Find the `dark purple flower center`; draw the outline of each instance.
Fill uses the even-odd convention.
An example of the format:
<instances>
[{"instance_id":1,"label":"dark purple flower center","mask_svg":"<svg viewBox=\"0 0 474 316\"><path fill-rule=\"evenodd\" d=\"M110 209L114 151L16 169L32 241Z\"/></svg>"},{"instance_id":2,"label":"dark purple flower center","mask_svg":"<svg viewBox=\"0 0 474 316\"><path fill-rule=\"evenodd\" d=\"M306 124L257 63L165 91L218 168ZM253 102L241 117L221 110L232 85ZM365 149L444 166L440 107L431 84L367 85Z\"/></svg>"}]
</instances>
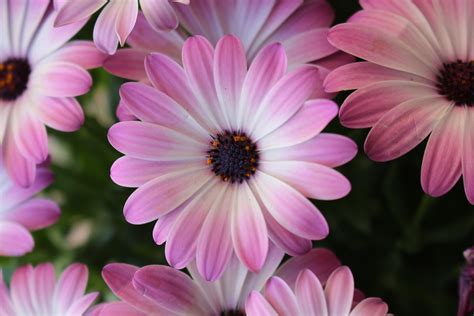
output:
<instances>
[{"instance_id":1,"label":"dark purple flower center","mask_svg":"<svg viewBox=\"0 0 474 316\"><path fill-rule=\"evenodd\" d=\"M220 313L220 316L245 316L245 312L238 310L225 310Z\"/></svg>"},{"instance_id":2,"label":"dark purple flower center","mask_svg":"<svg viewBox=\"0 0 474 316\"><path fill-rule=\"evenodd\" d=\"M4 100L9 101L14 100L18 97L25 91L31 71L31 67L26 59L18 58L10 58L0 63L0 100Z\"/></svg>"},{"instance_id":3,"label":"dark purple flower center","mask_svg":"<svg viewBox=\"0 0 474 316\"><path fill-rule=\"evenodd\" d=\"M463 105L474 106L474 61L464 62L459 60L455 62L442 64L444 65L437 77L438 82L437 87L440 94L445 96L457 105Z\"/></svg>"},{"instance_id":4,"label":"dark purple flower center","mask_svg":"<svg viewBox=\"0 0 474 316\"><path fill-rule=\"evenodd\" d=\"M236 182L241 183L245 180L250 178L254 174L257 169L259 160L259 153L256 144L252 142L246 134L242 132L235 132L225 131L212 137L210 144L210 150L208 151L207 162L211 167L213 171L216 175L221 177L223 181L230 181L232 184Z\"/></svg>"}]
</instances>

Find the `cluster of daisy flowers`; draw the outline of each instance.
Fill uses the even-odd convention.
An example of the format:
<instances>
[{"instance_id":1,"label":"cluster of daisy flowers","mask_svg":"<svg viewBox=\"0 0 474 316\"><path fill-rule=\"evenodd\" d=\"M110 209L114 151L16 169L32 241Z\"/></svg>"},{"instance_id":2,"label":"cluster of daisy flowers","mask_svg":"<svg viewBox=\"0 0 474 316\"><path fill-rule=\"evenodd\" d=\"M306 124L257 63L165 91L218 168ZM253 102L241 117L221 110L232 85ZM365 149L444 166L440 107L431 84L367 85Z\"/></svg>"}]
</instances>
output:
<instances>
[{"instance_id":1,"label":"cluster of daisy flowers","mask_svg":"<svg viewBox=\"0 0 474 316\"><path fill-rule=\"evenodd\" d=\"M135 188L122 209L127 222L135 225L156 222L151 236L158 246L164 244L168 265L134 266L116 262L103 267L103 279L120 300L92 306L98 293L85 294L88 268L78 263L67 267L56 282L54 267L48 263L18 268L11 278L10 291L0 274L0 315L275 315L382 316L388 313L387 304L354 288L353 274L329 249L313 248L313 241L325 239L331 231L323 213L308 199L328 201L345 197L352 188L347 178L335 169L351 161L358 151L355 142L344 136L323 131L337 115L344 126L352 128L370 128L364 150L373 161L387 161L400 157L428 138L421 169L421 182L424 192L437 197L447 193L462 176L468 201L474 205L474 41L470 32L473 27L474 3L468 0L360 0L362 9L343 24L330 28L335 15L325 0L255 0L241 1L199 0L78 0L0 0L0 256L20 256L33 250L34 242L30 232L53 224L61 213L56 202L36 195L54 181L49 166L47 127L68 133L80 129L85 115L76 97L89 92L93 81L87 69L102 67L117 76L133 81L121 85L117 115L120 121L109 128L108 141L122 155L111 167L111 179L120 186ZM71 40L98 10L92 41ZM354 90L340 108L330 99L340 90ZM293 256L280 266L285 254Z\"/></svg>"}]
</instances>

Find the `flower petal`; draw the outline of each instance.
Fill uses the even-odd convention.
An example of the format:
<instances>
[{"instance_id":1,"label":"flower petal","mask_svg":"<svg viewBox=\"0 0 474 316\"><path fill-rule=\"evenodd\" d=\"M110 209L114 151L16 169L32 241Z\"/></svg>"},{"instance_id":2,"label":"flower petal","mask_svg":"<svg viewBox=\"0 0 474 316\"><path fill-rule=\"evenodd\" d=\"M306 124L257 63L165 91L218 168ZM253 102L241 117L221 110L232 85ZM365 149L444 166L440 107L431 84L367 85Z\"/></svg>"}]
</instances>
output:
<instances>
[{"instance_id":1,"label":"flower petal","mask_svg":"<svg viewBox=\"0 0 474 316\"><path fill-rule=\"evenodd\" d=\"M197 314L202 313L199 307L199 291L194 282L184 273L170 267L155 265L150 265L140 269L134 274L133 283L138 292L152 300L162 307L175 313L188 314Z\"/></svg>"},{"instance_id":2,"label":"flower petal","mask_svg":"<svg viewBox=\"0 0 474 316\"><path fill-rule=\"evenodd\" d=\"M262 161L304 161L322 164L331 167L336 167L345 164L354 158L357 153L357 144L349 138L341 135L328 133L322 133L303 143L292 146L269 150L262 152L260 157Z\"/></svg>"},{"instance_id":3,"label":"flower petal","mask_svg":"<svg viewBox=\"0 0 474 316\"><path fill-rule=\"evenodd\" d=\"M138 187L154 179L177 170L182 170L191 169L199 166L201 162L171 161L161 162L138 159L127 156L123 156L114 162L111 168L111 177L113 181L121 186L130 187Z\"/></svg>"},{"instance_id":4,"label":"flower petal","mask_svg":"<svg viewBox=\"0 0 474 316\"><path fill-rule=\"evenodd\" d=\"M467 111L466 116L465 129L463 151L462 162L464 185L465 191L468 199L471 204L474 204L474 159L471 158L474 157L474 126L469 124L470 122L474 122L474 112L471 108L471 110Z\"/></svg>"},{"instance_id":5,"label":"flower petal","mask_svg":"<svg viewBox=\"0 0 474 316\"><path fill-rule=\"evenodd\" d=\"M199 103L196 99L191 89L185 72L181 66L167 56L156 53L152 53L145 59L145 67L148 77L154 86L159 90L165 93L183 107L187 111L204 127L209 131L213 131L216 127L212 118L212 114L205 108L201 107Z\"/></svg>"},{"instance_id":6,"label":"flower petal","mask_svg":"<svg viewBox=\"0 0 474 316\"><path fill-rule=\"evenodd\" d=\"M8 174L18 185L25 188L30 186L34 184L36 173L36 163L25 158L20 152L18 148L14 139L14 135L12 130L11 130L6 132L6 133L3 145L4 146L3 155L3 161Z\"/></svg>"},{"instance_id":7,"label":"flower petal","mask_svg":"<svg viewBox=\"0 0 474 316\"><path fill-rule=\"evenodd\" d=\"M273 43L275 44L268 45L261 49L250 66L244 81L242 89L242 94L237 116L238 126L242 130L244 123L252 119L254 114L260 106L263 99L268 92L279 79L283 77L287 69L287 58L283 46L279 43Z\"/></svg>"},{"instance_id":8,"label":"flower petal","mask_svg":"<svg viewBox=\"0 0 474 316\"><path fill-rule=\"evenodd\" d=\"M297 300L298 305L304 315L309 315L328 316L327 305L323 288L319 280L311 270L305 269L300 272L296 281L295 292Z\"/></svg>"},{"instance_id":9,"label":"flower petal","mask_svg":"<svg viewBox=\"0 0 474 316\"><path fill-rule=\"evenodd\" d=\"M450 190L460 178L462 171L462 162L463 141L466 118L468 108L454 106L435 127L426 147L422 165L421 180L422 186L424 191L433 196L441 196Z\"/></svg>"},{"instance_id":10,"label":"flower petal","mask_svg":"<svg viewBox=\"0 0 474 316\"><path fill-rule=\"evenodd\" d=\"M245 308L246 314L249 316L278 316L278 314L263 296L257 291L252 291L248 297L246 301Z\"/></svg>"},{"instance_id":11,"label":"flower petal","mask_svg":"<svg viewBox=\"0 0 474 316\"><path fill-rule=\"evenodd\" d=\"M367 298L361 302L354 308L350 314L350 316L363 316L367 315L376 316L386 316L388 312L388 308L387 304L383 302L380 298Z\"/></svg>"},{"instance_id":12,"label":"flower petal","mask_svg":"<svg viewBox=\"0 0 474 316\"><path fill-rule=\"evenodd\" d=\"M89 41L79 40L70 42L61 48L50 57L53 60L66 62L76 64L86 69L96 68L101 67L103 63L106 55L97 49L93 42Z\"/></svg>"},{"instance_id":13,"label":"flower petal","mask_svg":"<svg viewBox=\"0 0 474 316\"><path fill-rule=\"evenodd\" d=\"M82 95L88 92L92 85L92 79L89 73L78 65L66 62L53 62L43 64L34 70L31 76L31 87L41 94L52 97L72 97Z\"/></svg>"},{"instance_id":14,"label":"flower petal","mask_svg":"<svg viewBox=\"0 0 474 316\"><path fill-rule=\"evenodd\" d=\"M231 231L233 243L236 254L241 261L251 272L259 272L266 260L268 249L268 236L267 227L262 212L256 199L247 182L243 182L237 190L237 196L236 207L232 208L231 223Z\"/></svg>"},{"instance_id":15,"label":"flower petal","mask_svg":"<svg viewBox=\"0 0 474 316\"><path fill-rule=\"evenodd\" d=\"M434 128L439 120L443 118L444 113L449 109L450 105L443 97L430 97L426 98L410 100L400 104L383 115L368 134L365 144L365 150L371 160L380 161L388 161L400 157L412 149L424 140Z\"/></svg>"},{"instance_id":16,"label":"flower petal","mask_svg":"<svg viewBox=\"0 0 474 316\"><path fill-rule=\"evenodd\" d=\"M84 124L84 113L78 101L74 98L65 98L43 97L39 104L39 117L44 124L51 128L61 131L70 132L78 130Z\"/></svg>"},{"instance_id":17,"label":"flower petal","mask_svg":"<svg viewBox=\"0 0 474 316\"><path fill-rule=\"evenodd\" d=\"M102 271L103 278L113 293L126 302L141 311L146 315L153 313L161 313L166 314L167 310L163 308L154 301L142 295L134 286L132 282L135 274L138 270L138 268L129 264L113 263L105 266ZM105 311L109 311L109 309L105 307ZM100 312L99 315L102 316Z\"/></svg>"},{"instance_id":18,"label":"flower petal","mask_svg":"<svg viewBox=\"0 0 474 316\"><path fill-rule=\"evenodd\" d=\"M340 261L332 251L324 248L314 248L306 254L299 256L292 257L279 268L275 274L284 280L291 288L295 287L296 282L299 272L305 269L308 269L314 273L322 284L324 285L333 271L341 265Z\"/></svg>"},{"instance_id":19,"label":"flower petal","mask_svg":"<svg viewBox=\"0 0 474 316\"><path fill-rule=\"evenodd\" d=\"M178 20L173 8L169 2L169 0L140 0L140 5L142 9L143 13L148 21L152 27L159 31L169 31L177 28L178 24Z\"/></svg>"},{"instance_id":20,"label":"flower petal","mask_svg":"<svg viewBox=\"0 0 474 316\"><path fill-rule=\"evenodd\" d=\"M187 136L165 127L151 123L141 122L130 121L126 122L120 122L114 125L109 129L108 136L109 142L119 151L134 158L149 160L164 161L189 160L204 159L207 148L207 144L203 143L199 143Z\"/></svg>"},{"instance_id":21,"label":"flower petal","mask_svg":"<svg viewBox=\"0 0 474 316\"><path fill-rule=\"evenodd\" d=\"M42 163L48 158L48 139L46 129L43 123L42 123L31 109L30 104L23 103L14 111L11 119L13 120L13 134L14 141L21 155L28 160L37 163ZM28 99L34 104L35 101Z\"/></svg>"},{"instance_id":22,"label":"flower petal","mask_svg":"<svg viewBox=\"0 0 474 316\"><path fill-rule=\"evenodd\" d=\"M230 227L230 215L236 196L235 189L231 188L226 188L223 196L219 196L209 212L205 220L198 238L196 254L196 261L197 267L201 275L208 281L214 281L221 277L231 258L233 252L231 234L229 233Z\"/></svg>"},{"instance_id":23,"label":"flower petal","mask_svg":"<svg viewBox=\"0 0 474 316\"><path fill-rule=\"evenodd\" d=\"M270 240L287 253L292 256L301 255L306 253L312 248L312 244L311 240L305 239L294 234L289 231L277 222L269 213L266 209L260 200L260 206L262 210L268 230Z\"/></svg>"},{"instance_id":24,"label":"flower petal","mask_svg":"<svg viewBox=\"0 0 474 316\"><path fill-rule=\"evenodd\" d=\"M402 80L411 81L428 84L432 82L424 78L411 73L392 69L368 62L357 62L344 65L334 70L325 78L324 85L326 92L335 92L343 90L351 90L358 89L371 84L378 82L394 80Z\"/></svg>"},{"instance_id":25,"label":"flower petal","mask_svg":"<svg viewBox=\"0 0 474 316\"><path fill-rule=\"evenodd\" d=\"M324 217L314 205L302 195L290 186L281 181L262 172L258 171L255 175L255 180L251 181L252 189L257 192L261 200L270 214L274 217L276 221L291 232L306 239L317 240L325 238L329 232L329 227Z\"/></svg>"},{"instance_id":26,"label":"flower petal","mask_svg":"<svg viewBox=\"0 0 474 316\"><path fill-rule=\"evenodd\" d=\"M207 142L209 138L209 134L198 124L194 120L188 112L167 95L156 89L147 85L140 83L126 83L120 87L120 95L123 101L131 112L138 118L143 121L153 123L177 130L199 141Z\"/></svg>"},{"instance_id":27,"label":"flower petal","mask_svg":"<svg viewBox=\"0 0 474 316\"><path fill-rule=\"evenodd\" d=\"M206 165L204 168L187 170L174 172L160 177L145 184L132 193L126 202L124 208L124 216L129 223L136 224L143 224L154 220L170 212L182 204L200 189L204 184L210 180L213 175L211 175Z\"/></svg>"},{"instance_id":28,"label":"flower petal","mask_svg":"<svg viewBox=\"0 0 474 316\"><path fill-rule=\"evenodd\" d=\"M439 96L437 92L433 87L414 82L404 81L382 81L364 87L354 92L346 99L341 107L340 114L341 123L346 127L357 128L364 128L373 126L383 115L401 103L415 99Z\"/></svg>"},{"instance_id":29,"label":"flower petal","mask_svg":"<svg viewBox=\"0 0 474 316\"><path fill-rule=\"evenodd\" d=\"M238 38L231 35L227 35L220 40L216 46L214 59L213 72L215 83L215 88L221 109L224 114L228 126L235 130L238 128L235 119L237 112L243 84L247 71L247 65L244 47Z\"/></svg>"},{"instance_id":30,"label":"flower petal","mask_svg":"<svg viewBox=\"0 0 474 316\"><path fill-rule=\"evenodd\" d=\"M4 221L0 221L0 256L21 256L32 251L34 246L34 241L31 235L27 229L20 225L16 223Z\"/></svg>"},{"instance_id":31,"label":"flower petal","mask_svg":"<svg viewBox=\"0 0 474 316\"><path fill-rule=\"evenodd\" d=\"M338 111L338 107L333 101L322 99L317 100L310 100L305 103L298 112L279 128L269 134L258 141L258 147L260 151L277 148L295 145L306 141L312 138L321 132L333 118L337 116Z\"/></svg>"},{"instance_id":32,"label":"flower petal","mask_svg":"<svg viewBox=\"0 0 474 316\"><path fill-rule=\"evenodd\" d=\"M299 311L295 296L292 290L281 278L273 276L269 279L265 285L264 289L264 293L265 297L279 315L300 315Z\"/></svg>"},{"instance_id":33,"label":"flower petal","mask_svg":"<svg viewBox=\"0 0 474 316\"><path fill-rule=\"evenodd\" d=\"M177 217L170 231L165 250L166 258L170 265L177 269L181 269L187 266L196 255L197 240L196 236L199 236L204 222L209 212L216 200L218 200L224 191L220 183L216 183L212 180L211 183L198 193L183 209Z\"/></svg>"},{"instance_id":34,"label":"flower petal","mask_svg":"<svg viewBox=\"0 0 474 316\"><path fill-rule=\"evenodd\" d=\"M74 301L83 295L86 288L88 277L88 271L87 267L83 264L72 264L62 273L60 278L56 286L53 296L53 300L56 304L55 305L55 310L53 313L61 314L65 314Z\"/></svg>"},{"instance_id":35,"label":"flower petal","mask_svg":"<svg viewBox=\"0 0 474 316\"><path fill-rule=\"evenodd\" d=\"M54 23L54 26L57 27L72 23L77 22L90 17L94 13L100 9L108 0L83 0L81 1L65 1L64 5L60 8L57 16Z\"/></svg>"},{"instance_id":36,"label":"flower petal","mask_svg":"<svg viewBox=\"0 0 474 316\"><path fill-rule=\"evenodd\" d=\"M400 39L390 35L383 30L355 23L343 23L332 28L328 36L329 43L342 50L358 57L377 64L397 70L410 72L433 81L436 75L431 68L416 56Z\"/></svg>"},{"instance_id":37,"label":"flower petal","mask_svg":"<svg viewBox=\"0 0 474 316\"><path fill-rule=\"evenodd\" d=\"M320 80L318 68L309 66L303 66L287 74L283 77L275 84L264 98L260 106L255 113L253 121L248 123L249 129L253 137L258 139L266 135L279 127L298 111L311 94L318 84Z\"/></svg>"},{"instance_id":38,"label":"flower petal","mask_svg":"<svg viewBox=\"0 0 474 316\"><path fill-rule=\"evenodd\" d=\"M214 49L209 41L205 38L201 36L190 37L184 44L182 60L185 72L189 82L190 87L197 99L201 108L207 112L208 118L219 130L230 129L230 127L225 120L225 114L218 100L215 87L215 80L213 72Z\"/></svg>"},{"instance_id":39,"label":"flower petal","mask_svg":"<svg viewBox=\"0 0 474 316\"><path fill-rule=\"evenodd\" d=\"M50 200L41 198L36 198L34 199L28 200L12 209L5 211L0 216L3 220L13 221L18 223L30 230L37 230L51 225L56 222L60 214L59 206L54 202Z\"/></svg>"},{"instance_id":40,"label":"flower petal","mask_svg":"<svg viewBox=\"0 0 474 316\"><path fill-rule=\"evenodd\" d=\"M115 22L115 30L118 36L121 47L124 45L127 38L131 32L136 22L138 13L138 1L118 1L121 8L117 10L117 14Z\"/></svg>"},{"instance_id":41,"label":"flower petal","mask_svg":"<svg viewBox=\"0 0 474 316\"><path fill-rule=\"evenodd\" d=\"M325 290L328 306L329 315L348 315L351 309L354 292L354 282L352 274L348 267L342 266L333 272L329 278L326 285Z\"/></svg>"},{"instance_id":42,"label":"flower petal","mask_svg":"<svg viewBox=\"0 0 474 316\"><path fill-rule=\"evenodd\" d=\"M116 31L116 23L117 17L121 8L121 1L113 1L108 3L102 10L98 17L94 27L93 34L93 40L98 49L107 54L112 55L116 52L118 43L119 42L118 35ZM137 2L134 0L132 1L126 1L129 2Z\"/></svg>"},{"instance_id":43,"label":"flower petal","mask_svg":"<svg viewBox=\"0 0 474 316\"><path fill-rule=\"evenodd\" d=\"M304 195L310 198L322 200L332 200L341 198L345 196L350 192L351 188L350 182L339 172L329 167L323 165L312 163L293 161L276 161L274 162L262 162L258 165L261 171L281 180L285 182L299 191Z\"/></svg>"},{"instance_id":44,"label":"flower petal","mask_svg":"<svg viewBox=\"0 0 474 316\"><path fill-rule=\"evenodd\" d=\"M148 52L132 48L125 48L119 50L114 54L105 59L104 64L104 69L114 75L120 77L132 80L143 80L147 78L144 66L145 57L148 55Z\"/></svg>"}]
</instances>

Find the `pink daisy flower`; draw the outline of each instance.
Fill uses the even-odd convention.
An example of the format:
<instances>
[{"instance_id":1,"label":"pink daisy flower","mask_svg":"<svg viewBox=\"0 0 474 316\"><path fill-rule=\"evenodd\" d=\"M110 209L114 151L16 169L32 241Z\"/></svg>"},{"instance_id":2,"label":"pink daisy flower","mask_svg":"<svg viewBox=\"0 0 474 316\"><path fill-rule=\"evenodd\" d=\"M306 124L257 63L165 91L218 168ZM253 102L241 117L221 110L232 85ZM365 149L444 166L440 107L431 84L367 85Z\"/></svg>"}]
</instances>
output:
<instances>
[{"instance_id":1,"label":"pink daisy flower","mask_svg":"<svg viewBox=\"0 0 474 316\"><path fill-rule=\"evenodd\" d=\"M346 100L339 111L342 125L353 128L372 128L366 140L365 151L372 160L387 161L400 157L428 138L421 170L421 183L424 191L433 196L440 196L448 192L462 176L467 198L474 205L474 41L472 37L474 4L471 0L434 1L430 0L409 0L391 1L360 0L364 9L353 16L349 22L334 27L329 34L329 40L333 45L366 61L343 66L326 77L325 86L328 92L356 89Z\"/></svg>"},{"instance_id":2,"label":"pink daisy flower","mask_svg":"<svg viewBox=\"0 0 474 316\"><path fill-rule=\"evenodd\" d=\"M83 111L74 97L88 92L93 81L85 68L92 68L101 65L103 57L89 41L74 41L66 45L63 45L81 29L85 22L80 22L59 28L53 28L53 22L57 13L51 8L49 0L22 1L0 0L0 143L2 143L4 163L9 174L19 185L28 186L34 182L36 171L36 165L45 161L48 156L48 143L45 125L61 131L73 131L79 129L84 119Z\"/></svg>"},{"instance_id":3,"label":"pink daisy flower","mask_svg":"<svg viewBox=\"0 0 474 316\"><path fill-rule=\"evenodd\" d=\"M188 35L202 35L215 45L222 36L230 34L240 38L245 49L246 57L249 62L253 60L261 48L271 43L281 42L286 51L290 69L305 63L315 62L320 69L321 75L325 76L330 70L340 65L353 61L352 57L339 51L327 42L327 34L334 17L334 12L325 0L297 1L267 0L237 1L203 0L191 1L190 6L174 5L181 24L180 28L171 32L158 32L148 24L144 16L139 16L135 27L127 41L131 47L120 50L114 56L110 56L104 64L105 69L118 76L134 80L147 80L143 62L146 55L151 52L159 52L167 55L176 61L181 63L181 52L183 44ZM325 95L321 88L317 90L320 98Z\"/></svg>"},{"instance_id":4,"label":"pink daisy flower","mask_svg":"<svg viewBox=\"0 0 474 316\"><path fill-rule=\"evenodd\" d=\"M169 31L175 29L178 25L178 20L173 8L169 0L78 0L55 0L55 5L60 11L55 21L55 26L61 26L81 21L87 19L98 10L105 5L96 22L93 33L93 38L94 42L99 49L105 53L114 54L116 51L118 43L123 46L127 38L134 27L137 19L139 4L147 20L154 29L161 31ZM173 2L184 4L189 4L190 0L170 0Z\"/></svg>"},{"instance_id":5,"label":"pink daisy flower","mask_svg":"<svg viewBox=\"0 0 474 316\"><path fill-rule=\"evenodd\" d=\"M140 268L126 264L109 264L103 269L102 276L110 288L122 301L106 303L97 307L91 315L98 316L109 316L128 313L134 315L245 315L245 303L251 291L260 291L270 277L274 275L294 285L299 271L306 269L318 276L319 280L324 284L332 272L340 266L340 262L332 252L326 249L312 249L307 255L292 258L277 269L283 258L283 252L276 247L271 247L268 258L260 273L249 272L234 256L229 267L225 272L221 280L213 282L205 281L198 272L194 262L187 267L191 277L185 273L167 266L157 265L151 265ZM363 295L359 292L356 299L360 299Z\"/></svg>"},{"instance_id":6,"label":"pink daisy flower","mask_svg":"<svg viewBox=\"0 0 474 316\"><path fill-rule=\"evenodd\" d=\"M43 263L34 268L30 265L22 266L15 271L12 277L9 291L3 280L0 269L0 316L50 315L53 316L82 316L99 294L96 292L84 295L88 278L88 270L86 266L82 264L73 264L67 267L61 275L58 281L56 281L54 266L50 263Z\"/></svg>"},{"instance_id":7,"label":"pink daisy flower","mask_svg":"<svg viewBox=\"0 0 474 316\"><path fill-rule=\"evenodd\" d=\"M36 171L35 180L33 184L27 188L20 187L11 181L7 175L0 156L0 256L21 256L31 251L34 246L34 241L31 235L30 231L37 230L54 224L57 220L60 214L60 209L56 203L48 199L32 197L49 185L53 180L52 173L43 165L39 166Z\"/></svg>"},{"instance_id":8,"label":"pink daisy flower","mask_svg":"<svg viewBox=\"0 0 474 316\"><path fill-rule=\"evenodd\" d=\"M257 291L252 291L246 302L246 315L251 316L292 315L319 316L383 316L387 315L388 307L380 298L373 297L364 299L359 303L353 304L354 292L354 280L350 268L343 266L336 269L329 277L324 288L324 284L317 274L308 269L300 271L293 285L287 282L283 279L277 276L270 278L266 283L263 294Z\"/></svg>"},{"instance_id":9,"label":"pink daisy flower","mask_svg":"<svg viewBox=\"0 0 474 316\"><path fill-rule=\"evenodd\" d=\"M347 137L319 132L337 115L337 105L329 100L308 98L321 83L319 68L307 65L287 73L287 60L282 44L272 44L264 48L256 57L248 69L243 46L239 39L229 35L219 41L215 50L205 38L199 36L188 38L183 47L183 67L165 55L152 53L145 61L148 77L153 86L137 83L125 83L120 90L122 101L127 108L139 121L120 122L111 127L108 137L111 144L125 155L112 166L111 177L117 184L128 187L139 187L127 200L124 209L125 220L133 224L143 224L159 219L153 233L157 245L167 241L166 254L169 263L176 268L183 268L196 256L198 269L207 280L215 280L223 273L234 251L242 262L252 271L259 271L264 264L268 249L268 238L292 255L305 253L311 249L311 241L325 238L330 230L322 214L305 196L316 199L329 200L343 198L350 190L350 183L343 175L333 169L352 159L357 151L356 145Z\"/></svg>"}]
</instances>

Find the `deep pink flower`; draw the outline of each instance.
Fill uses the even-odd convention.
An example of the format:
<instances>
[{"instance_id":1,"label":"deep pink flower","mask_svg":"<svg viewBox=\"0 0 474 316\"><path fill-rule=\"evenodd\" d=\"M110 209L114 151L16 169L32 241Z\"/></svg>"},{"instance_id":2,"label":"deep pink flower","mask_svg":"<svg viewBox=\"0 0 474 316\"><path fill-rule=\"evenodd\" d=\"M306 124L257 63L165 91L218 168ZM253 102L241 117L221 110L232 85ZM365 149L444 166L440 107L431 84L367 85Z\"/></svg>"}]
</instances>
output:
<instances>
[{"instance_id":1,"label":"deep pink flower","mask_svg":"<svg viewBox=\"0 0 474 316\"><path fill-rule=\"evenodd\" d=\"M304 196L325 201L341 198L350 192L350 183L343 175L332 169L352 159L358 149L350 139L339 135L320 133L337 113L337 105L328 99L308 99L321 82L318 68L307 64L287 73L287 60L282 44L272 44L264 48L256 57L248 70L243 46L237 38L229 35L219 41L215 50L207 40L199 36L188 39L183 48L183 67L165 55L152 53L146 60L147 75L154 87L140 83L126 83L120 90L122 101L128 109L139 121L120 122L111 127L108 137L111 144L125 156L115 162L111 171L112 179L118 184L129 187L139 187L127 200L124 209L125 220L133 224L143 224L159 219L153 233L155 241L160 244L167 240L166 255L169 263L176 268L183 268L196 256L198 269L207 280L215 280L222 274L234 251L251 271L260 271L266 257L269 238L291 255L306 253L311 247L311 241L325 238L330 230L321 212Z\"/></svg>"},{"instance_id":2,"label":"deep pink flower","mask_svg":"<svg viewBox=\"0 0 474 316\"><path fill-rule=\"evenodd\" d=\"M66 268L57 281L56 280L54 266L50 263L43 263L34 268L30 265L22 266L15 271L12 277L9 291L2 278L1 269L0 272L0 316L7 316L43 315L60 316L78 316L83 315L97 297L98 293L94 293L84 294L86 288L88 277L88 270L86 266L82 264L73 264Z\"/></svg>"},{"instance_id":3,"label":"deep pink flower","mask_svg":"<svg viewBox=\"0 0 474 316\"><path fill-rule=\"evenodd\" d=\"M45 161L48 155L48 141L45 125L61 131L73 131L79 129L84 119L83 111L74 97L88 92L93 80L85 69L100 66L104 56L97 51L93 43L85 41L74 41L64 45L67 41L79 31L85 22L77 22L61 28L53 28L53 22L57 13L51 8L49 0L22 1L8 0L0 0L0 82L0 142L4 148L3 152L4 162L10 176L20 185L29 186L34 182L36 165Z\"/></svg>"},{"instance_id":4,"label":"deep pink flower","mask_svg":"<svg viewBox=\"0 0 474 316\"><path fill-rule=\"evenodd\" d=\"M271 276L275 275L293 286L300 271L307 270L317 275L320 281L324 285L332 272L340 266L340 262L332 252L326 249L312 249L307 255L292 258L285 263L277 270L284 254L276 247L271 247L268 259L260 273L253 273L248 270L234 257L229 267L225 272L221 280L213 282L205 281L198 272L195 263L191 263L188 268L191 278L185 273L169 267L160 265L151 265L140 268L126 264L110 264L103 269L103 276L110 289L122 300L118 302L107 303L100 306L93 312L93 316L109 316L128 313L132 315L199 315L203 316L212 315L245 315L245 303L251 291L260 291ZM359 300L363 296L359 291L354 299ZM287 314L291 315L303 315L301 314Z\"/></svg>"},{"instance_id":5,"label":"deep pink flower","mask_svg":"<svg viewBox=\"0 0 474 316\"><path fill-rule=\"evenodd\" d=\"M96 45L103 53L114 54L117 48L118 43L123 46L129 35L135 25L137 19L139 3L143 12L151 26L160 31L169 31L178 27L178 20L173 8L169 0L65 0L55 0L55 5L60 11L55 22L55 26L61 26L81 21L87 19L98 10L105 5L96 22L93 33L93 38ZM189 4L189 0L170 0L180 4Z\"/></svg>"},{"instance_id":6,"label":"deep pink flower","mask_svg":"<svg viewBox=\"0 0 474 316\"><path fill-rule=\"evenodd\" d=\"M334 18L334 12L327 2L323 0L295 0L291 1L277 0L226 1L214 0L197 0L191 1L190 6L174 5L181 27L173 32L157 32L148 24L143 16L139 16L136 25L127 42L132 47L119 50L116 55L109 57L103 66L115 75L134 80L142 80L146 78L143 60L149 52L159 52L167 55L176 61L181 62L181 50L184 42L188 35L202 35L215 45L222 36L229 34L239 37L243 44L247 59L250 63L262 48L270 43L281 42L286 51L288 58L288 64L291 69L304 63L315 63L320 69L321 75L325 76L329 70L353 60L351 56L337 51L326 39L329 27ZM325 97L324 92L320 86L318 97Z\"/></svg>"},{"instance_id":7,"label":"deep pink flower","mask_svg":"<svg viewBox=\"0 0 474 316\"><path fill-rule=\"evenodd\" d=\"M287 282L283 279L277 276L270 278L266 283L263 294L257 291L253 291L249 296L246 302L246 315L251 316L292 315L319 316L383 316L387 315L388 307L380 298L371 297L363 300L359 303L353 304L354 292L354 280L350 268L343 266L335 270L328 278L325 287L323 281L313 271L306 269L300 271L293 285Z\"/></svg>"},{"instance_id":8,"label":"deep pink flower","mask_svg":"<svg viewBox=\"0 0 474 316\"><path fill-rule=\"evenodd\" d=\"M325 87L328 92L356 89L346 100L339 111L342 125L354 128L372 127L365 144L365 150L370 158L377 161L388 161L404 155L429 136L422 164L421 183L425 192L433 196L441 196L450 190L462 176L467 198L474 205L474 41L472 37L474 6L471 0L436 1L430 0L360 0L364 10L358 12L346 23L334 27L329 34L329 40L333 45L366 61L343 66L333 72L326 78Z\"/></svg>"},{"instance_id":9,"label":"deep pink flower","mask_svg":"<svg viewBox=\"0 0 474 316\"><path fill-rule=\"evenodd\" d=\"M20 256L31 251L34 246L34 241L29 231L40 229L54 224L57 220L60 214L60 210L57 204L49 199L33 197L52 182L53 178L51 173L46 166L42 165L37 168L34 182L30 187L26 188L20 187L11 181L7 175L0 156L0 256Z\"/></svg>"}]
</instances>

